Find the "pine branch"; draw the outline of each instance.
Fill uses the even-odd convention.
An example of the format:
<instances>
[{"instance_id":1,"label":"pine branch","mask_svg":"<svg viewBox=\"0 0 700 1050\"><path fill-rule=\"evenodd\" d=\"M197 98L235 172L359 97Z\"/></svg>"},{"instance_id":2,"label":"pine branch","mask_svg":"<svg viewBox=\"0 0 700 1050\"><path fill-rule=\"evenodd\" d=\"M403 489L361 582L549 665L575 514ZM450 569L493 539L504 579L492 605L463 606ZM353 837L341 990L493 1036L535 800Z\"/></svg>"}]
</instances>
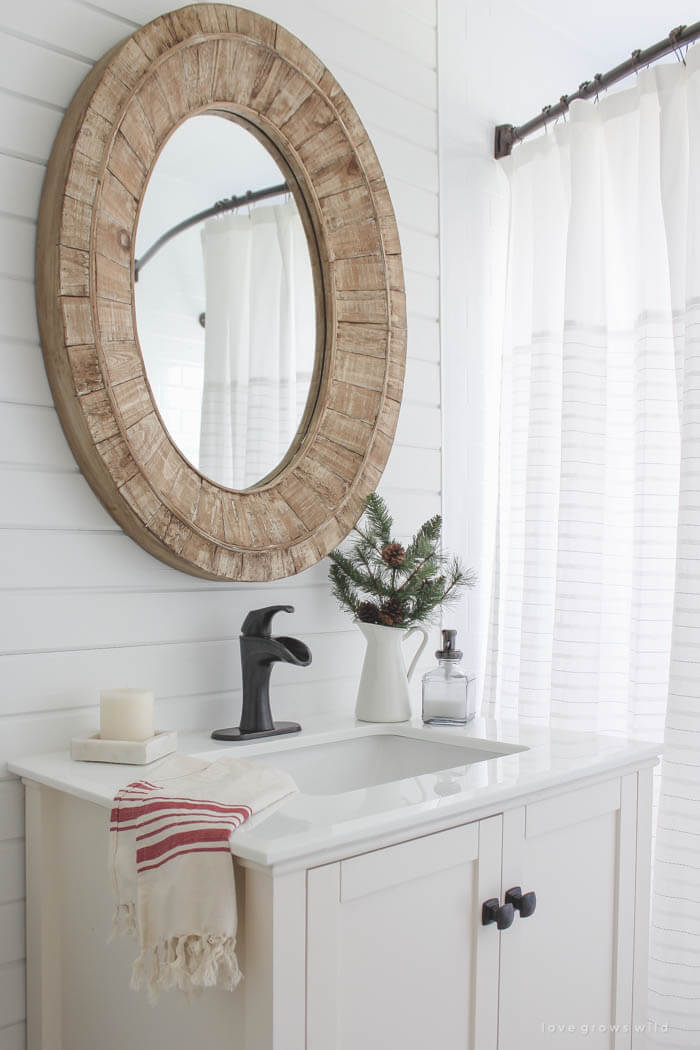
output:
<instances>
[{"instance_id":1,"label":"pine branch","mask_svg":"<svg viewBox=\"0 0 700 1050\"><path fill-rule=\"evenodd\" d=\"M331 588L333 595L339 603L356 617L360 601L359 596L347 577L339 566L335 563L330 566L329 574L332 586Z\"/></svg>"},{"instance_id":2,"label":"pine branch","mask_svg":"<svg viewBox=\"0 0 700 1050\"><path fill-rule=\"evenodd\" d=\"M391 542L391 533L393 526L393 521L385 501L377 492L370 494L367 498L365 506L365 513L371 532L375 534L379 542L383 546Z\"/></svg>"},{"instance_id":3,"label":"pine branch","mask_svg":"<svg viewBox=\"0 0 700 1050\"><path fill-rule=\"evenodd\" d=\"M406 571L410 571L418 561L424 560L437 550L440 541L442 526L442 519L440 515L436 515L422 525L411 541L406 550L406 557L402 568Z\"/></svg>"},{"instance_id":4,"label":"pine branch","mask_svg":"<svg viewBox=\"0 0 700 1050\"><path fill-rule=\"evenodd\" d=\"M371 590L374 582L371 574L363 573L361 569L355 564L351 558L338 549L329 553L329 557L338 571L348 577L350 582L361 589L366 590Z\"/></svg>"},{"instance_id":5,"label":"pine branch","mask_svg":"<svg viewBox=\"0 0 700 1050\"><path fill-rule=\"evenodd\" d=\"M374 492L367 499L363 519L354 527L355 541L343 550L336 549L329 555L331 562L329 573L333 594L341 605L355 616L378 617L367 622L380 622L395 626L405 627L430 621L441 606L454 600L463 587L472 587L477 580L473 571L464 569L458 558L446 556L440 549L442 522L441 515L435 515L421 526L406 549L391 537L393 522L385 501Z\"/></svg>"},{"instance_id":6,"label":"pine branch","mask_svg":"<svg viewBox=\"0 0 700 1050\"><path fill-rule=\"evenodd\" d=\"M436 552L432 551L417 564L413 570L400 586L397 593L409 593L428 576L437 570L439 562L439 556Z\"/></svg>"},{"instance_id":7,"label":"pine branch","mask_svg":"<svg viewBox=\"0 0 700 1050\"><path fill-rule=\"evenodd\" d=\"M365 568L366 583L365 590L374 595L381 597L385 596L387 589L382 576L382 568L381 558L377 558L376 548L363 536L362 540L357 541L352 549L352 554Z\"/></svg>"},{"instance_id":8,"label":"pine branch","mask_svg":"<svg viewBox=\"0 0 700 1050\"><path fill-rule=\"evenodd\" d=\"M412 614L416 622L423 622L429 619L436 612L442 601L445 593L445 578L440 576L430 580L426 580L417 595L413 609Z\"/></svg>"},{"instance_id":9,"label":"pine branch","mask_svg":"<svg viewBox=\"0 0 700 1050\"><path fill-rule=\"evenodd\" d=\"M470 589L474 587L478 578L476 572L471 569L464 569L456 556L453 556L449 562L448 573L449 584L446 591L446 596L449 596L452 591L456 591L461 588L465 587Z\"/></svg>"}]
</instances>

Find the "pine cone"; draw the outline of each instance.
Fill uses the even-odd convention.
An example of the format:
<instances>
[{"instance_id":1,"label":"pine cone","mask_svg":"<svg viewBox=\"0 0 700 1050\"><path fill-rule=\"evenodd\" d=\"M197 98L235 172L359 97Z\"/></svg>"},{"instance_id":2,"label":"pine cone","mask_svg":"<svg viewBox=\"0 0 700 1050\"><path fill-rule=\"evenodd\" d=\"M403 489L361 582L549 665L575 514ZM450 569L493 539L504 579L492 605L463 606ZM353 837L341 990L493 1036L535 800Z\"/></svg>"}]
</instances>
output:
<instances>
[{"instance_id":1,"label":"pine cone","mask_svg":"<svg viewBox=\"0 0 700 1050\"><path fill-rule=\"evenodd\" d=\"M386 616L391 619L391 625L397 625L403 623L403 607L401 601L397 598L386 599L381 606L380 613L383 617Z\"/></svg>"},{"instance_id":2,"label":"pine cone","mask_svg":"<svg viewBox=\"0 0 700 1050\"><path fill-rule=\"evenodd\" d=\"M394 627L394 621L391 615L383 612L379 612L379 618L380 624L389 627Z\"/></svg>"},{"instance_id":3,"label":"pine cone","mask_svg":"<svg viewBox=\"0 0 700 1050\"><path fill-rule=\"evenodd\" d=\"M405 550L400 543L389 543L384 546L381 553L382 558L387 565L392 568L399 568L404 562L406 554Z\"/></svg>"},{"instance_id":4,"label":"pine cone","mask_svg":"<svg viewBox=\"0 0 700 1050\"><path fill-rule=\"evenodd\" d=\"M364 601L359 604L357 611L357 619L365 623L376 624L380 623L380 611L377 605L371 602Z\"/></svg>"}]
</instances>

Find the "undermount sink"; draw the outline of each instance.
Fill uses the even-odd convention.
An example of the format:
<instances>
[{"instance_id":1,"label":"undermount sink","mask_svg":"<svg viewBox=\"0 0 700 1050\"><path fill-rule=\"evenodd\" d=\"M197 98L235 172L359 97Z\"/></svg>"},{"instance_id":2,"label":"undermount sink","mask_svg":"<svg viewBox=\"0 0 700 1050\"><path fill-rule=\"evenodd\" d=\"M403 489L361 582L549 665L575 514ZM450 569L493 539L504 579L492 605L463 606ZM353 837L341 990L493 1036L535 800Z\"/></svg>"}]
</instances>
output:
<instances>
[{"instance_id":1,"label":"undermount sink","mask_svg":"<svg viewBox=\"0 0 700 1050\"><path fill-rule=\"evenodd\" d=\"M516 745L486 742L478 747L470 743L454 744L391 733L382 733L291 748L248 757L250 761L283 769L291 775L302 793L312 795L330 795L379 785L485 761L527 749Z\"/></svg>"}]
</instances>

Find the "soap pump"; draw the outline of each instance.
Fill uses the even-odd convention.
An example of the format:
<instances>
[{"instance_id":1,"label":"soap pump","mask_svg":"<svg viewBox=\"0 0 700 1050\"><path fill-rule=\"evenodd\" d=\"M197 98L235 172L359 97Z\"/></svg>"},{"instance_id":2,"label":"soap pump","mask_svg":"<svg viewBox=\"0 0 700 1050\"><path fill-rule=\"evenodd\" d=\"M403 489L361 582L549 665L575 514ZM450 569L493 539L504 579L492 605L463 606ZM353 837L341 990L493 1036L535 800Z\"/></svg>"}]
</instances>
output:
<instances>
[{"instance_id":1,"label":"soap pump","mask_svg":"<svg viewBox=\"0 0 700 1050\"><path fill-rule=\"evenodd\" d=\"M469 676L459 664L463 653L456 648L456 630L442 629L442 648L435 652L439 665L425 674L422 680L422 715L424 723L432 725L464 725L475 717L473 706L473 693L469 686L473 676Z\"/></svg>"}]
</instances>

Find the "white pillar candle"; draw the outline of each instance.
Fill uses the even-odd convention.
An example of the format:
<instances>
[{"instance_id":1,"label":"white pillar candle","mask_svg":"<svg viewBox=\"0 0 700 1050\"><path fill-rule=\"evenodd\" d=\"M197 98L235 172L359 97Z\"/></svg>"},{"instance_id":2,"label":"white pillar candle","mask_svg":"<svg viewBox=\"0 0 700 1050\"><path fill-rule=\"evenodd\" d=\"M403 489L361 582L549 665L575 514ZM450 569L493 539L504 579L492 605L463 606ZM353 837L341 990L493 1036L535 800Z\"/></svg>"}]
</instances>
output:
<instances>
[{"instance_id":1,"label":"white pillar candle","mask_svg":"<svg viewBox=\"0 0 700 1050\"><path fill-rule=\"evenodd\" d=\"M142 741L151 738L154 734L154 694L150 691L135 689L116 689L101 691L100 696L100 739Z\"/></svg>"}]
</instances>

